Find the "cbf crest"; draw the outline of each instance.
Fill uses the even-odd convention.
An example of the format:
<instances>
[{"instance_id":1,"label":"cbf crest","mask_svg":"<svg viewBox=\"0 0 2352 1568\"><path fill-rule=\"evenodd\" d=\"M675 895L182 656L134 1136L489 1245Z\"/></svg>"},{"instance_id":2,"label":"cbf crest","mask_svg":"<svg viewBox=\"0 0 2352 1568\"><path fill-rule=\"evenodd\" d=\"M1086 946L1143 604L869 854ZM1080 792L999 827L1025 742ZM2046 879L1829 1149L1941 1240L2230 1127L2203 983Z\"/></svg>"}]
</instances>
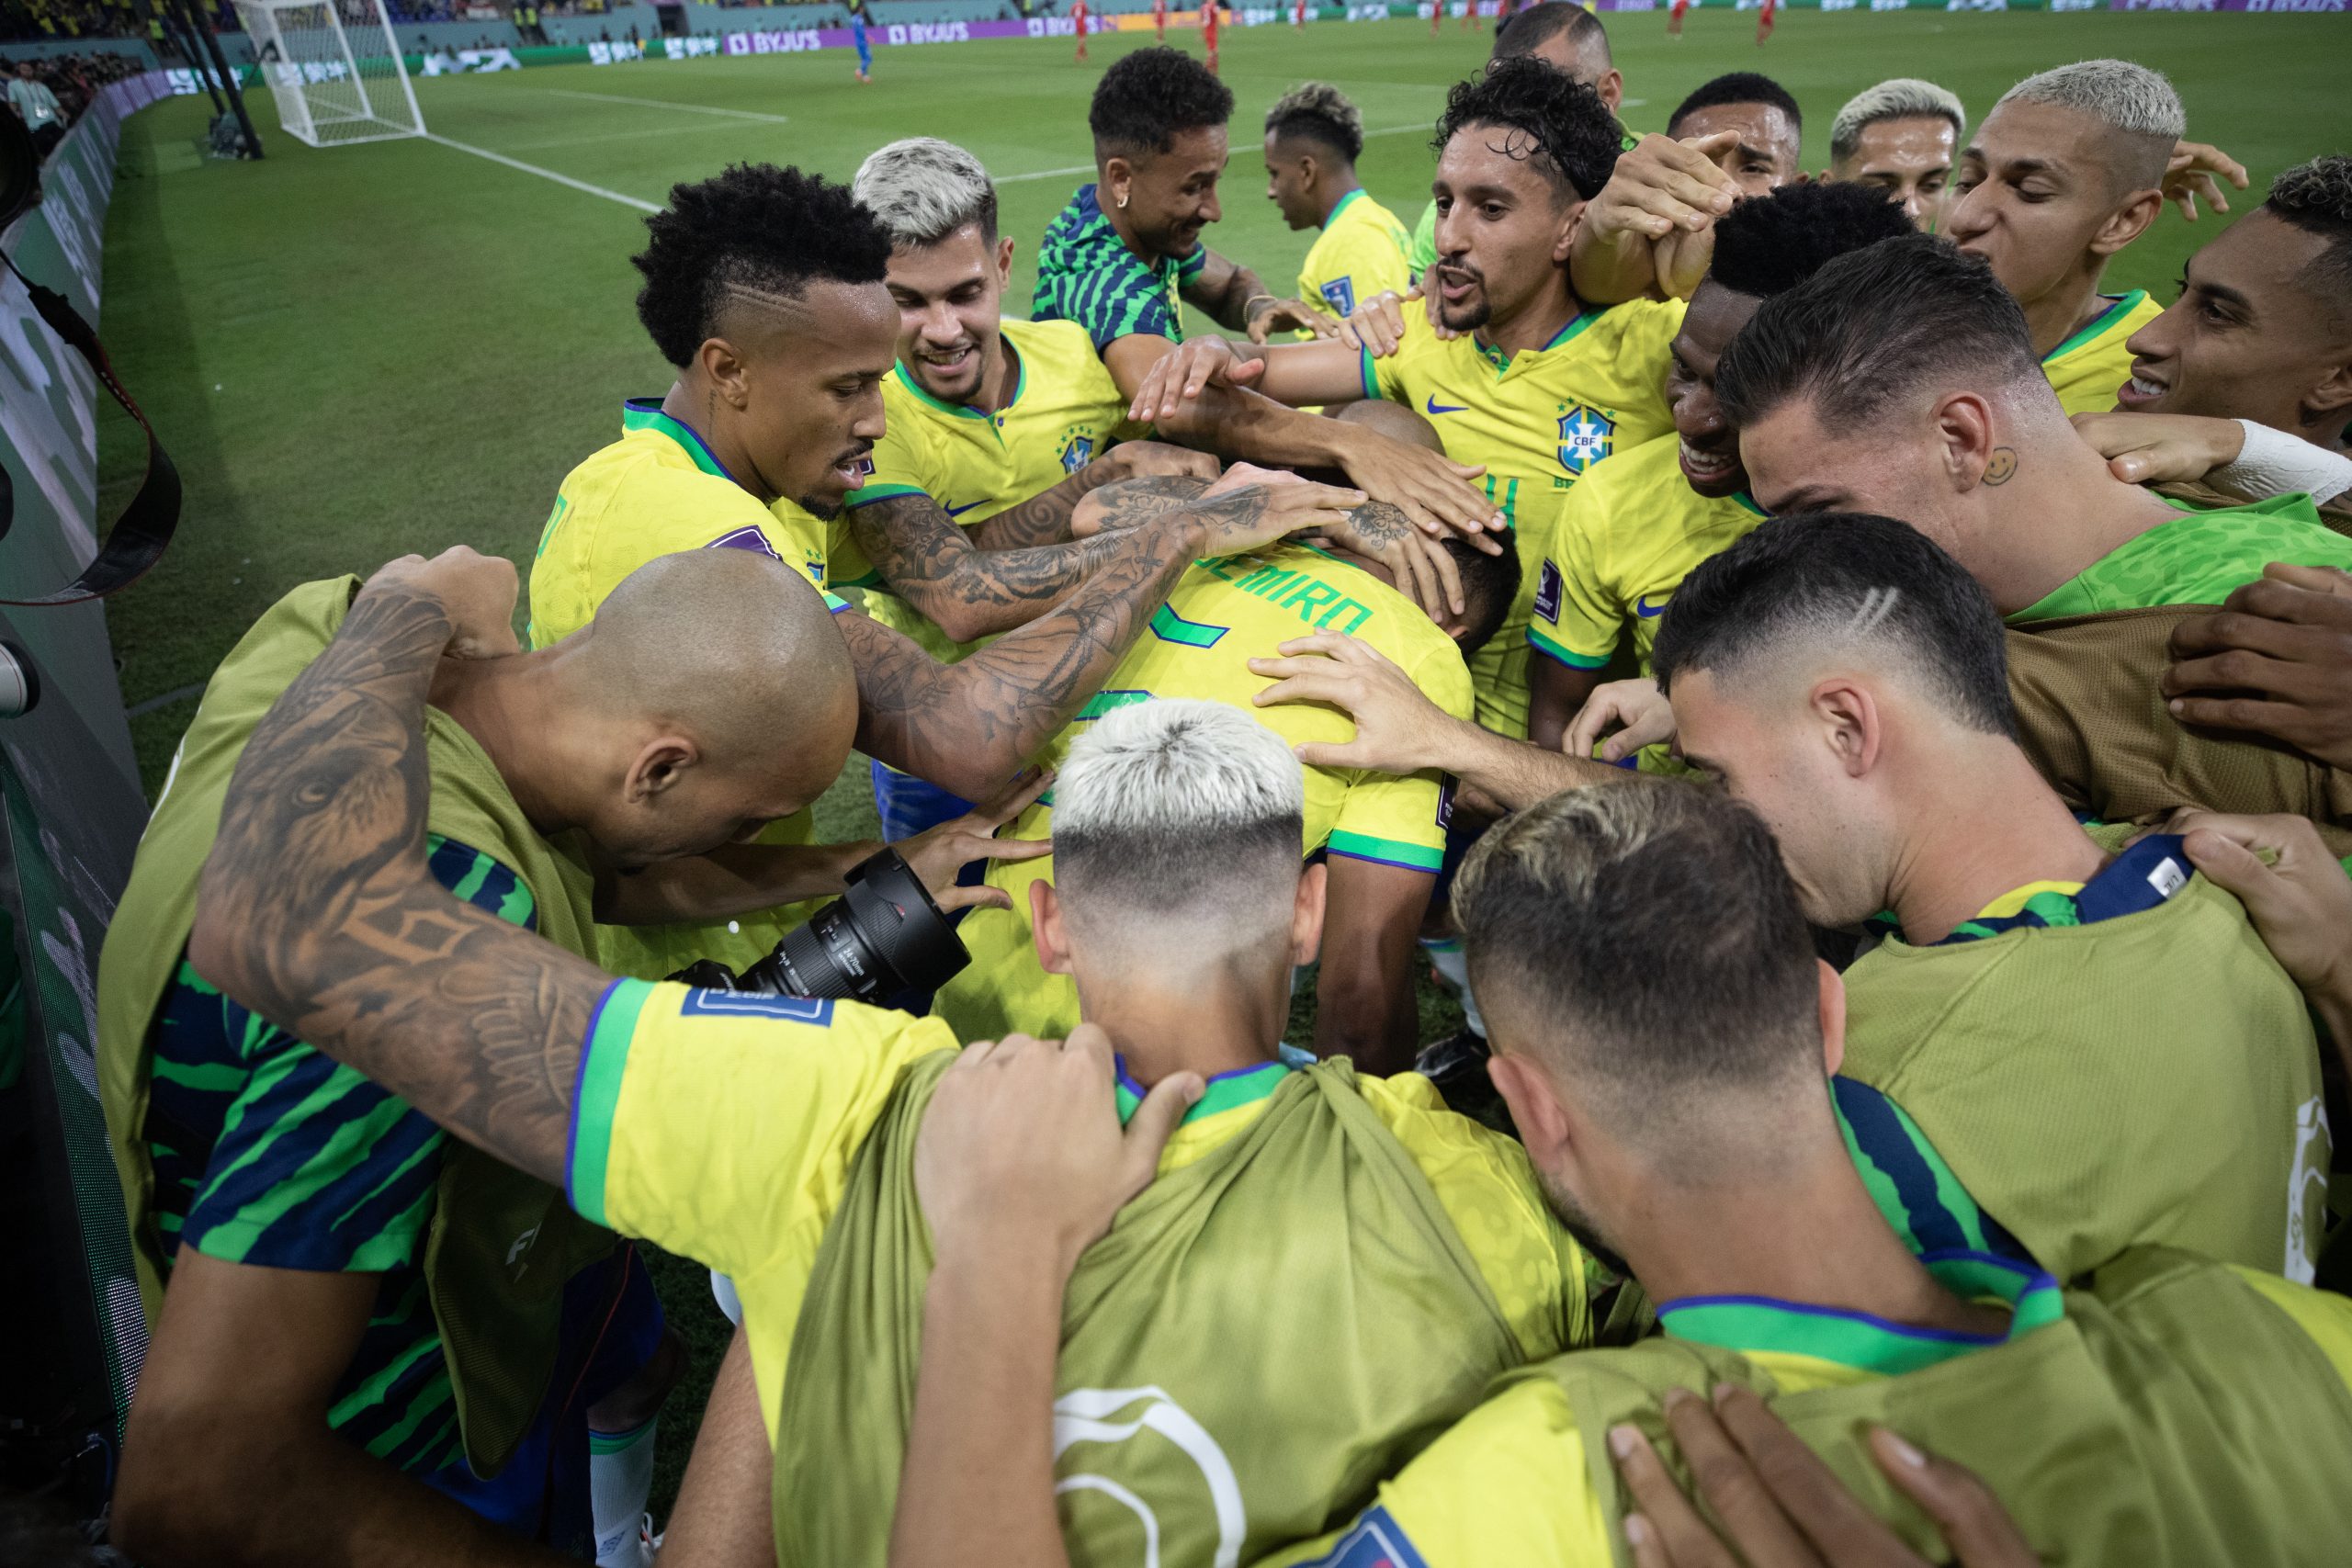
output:
<instances>
[{"instance_id":1,"label":"cbf crest","mask_svg":"<svg viewBox=\"0 0 2352 1568\"><path fill-rule=\"evenodd\" d=\"M1598 411L1580 404L1570 409L1558 419L1558 458L1564 471L1579 477L1594 464L1611 455L1616 422Z\"/></svg>"},{"instance_id":2,"label":"cbf crest","mask_svg":"<svg viewBox=\"0 0 2352 1568\"><path fill-rule=\"evenodd\" d=\"M1075 474L1091 459L1094 443L1091 436L1082 434L1072 437L1061 455L1061 465L1067 473Z\"/></svg>"}]
</instances>

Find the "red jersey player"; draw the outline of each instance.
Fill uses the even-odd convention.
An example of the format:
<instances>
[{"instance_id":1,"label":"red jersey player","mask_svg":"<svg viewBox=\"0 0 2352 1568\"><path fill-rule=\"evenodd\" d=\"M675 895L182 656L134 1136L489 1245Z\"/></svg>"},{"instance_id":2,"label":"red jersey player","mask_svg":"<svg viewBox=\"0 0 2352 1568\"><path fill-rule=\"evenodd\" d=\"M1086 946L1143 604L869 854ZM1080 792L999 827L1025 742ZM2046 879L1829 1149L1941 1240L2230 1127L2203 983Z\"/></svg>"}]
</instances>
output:
<instances>
[{"instance_id":1,"label":"red jersey player","mask_svg":"<svg viewBox=\"0 0 2352 1568\"><path fill-rule=\"evenodd\" d=\"M1153 0L1151 10L1159 44L1164 46L1168 12L1167 0Z\"/></svg>"},{"instance_id":2,"label":"red jersey player","mask_svg":"<svg viewBox=\"0 0 2352 1568\"><path fill-rule=\"evenodd\" d=\"M1074 0L1069 13L1076 28L1076 50L1075 58L1078 62L1085 62L1088 58L1087 47L1088 10L1085 0Z\"/></svg>"},{"instance_id":3,"label":"red jersey player","mask_svg":"<svg viewBox=\"0 0 2352 1568\"><path fill-rule=\"evenodd\" d=\"M1762 46L1771 34L1775 24L1777 5L1775 0L1762 0L1756 41L1758 46Z\"/></svg>"},{"instance_id":4,"label":"red jersey player","mask_svg":"<svg viewBox=\"0 0 2352 1568\"><path fill-rule=\"evenodd\" d=\"M1307 8L1307 0L1296 0L1294 8L1294 25L1295 29L1303 31L1306 24Z\"/></svg>"},{"instance_id":5,"label":"red jersey player","mask_svg":"<svg viewBox=\"0 0 2352 1568\"><path fill-rule=\"evenodd\" d=\"M1682 32L1685 16L1689 7L1690 0L1673 0L1668 29L1668 35L1679 38Z\"/></svg>"},{"instance_id":6,"label":"red jersey player","mask_svg":"<svg viewBox=\"0 0 2352 1568\"><path fill-rule=\"evenodd\" d=\"M1205 0L1202 12L1202 25L1206 49L1206 64L1212 74L1216 74L1218 68L1218 52L1219 6L1216 0Z\"/></svg>"}]
</instances>

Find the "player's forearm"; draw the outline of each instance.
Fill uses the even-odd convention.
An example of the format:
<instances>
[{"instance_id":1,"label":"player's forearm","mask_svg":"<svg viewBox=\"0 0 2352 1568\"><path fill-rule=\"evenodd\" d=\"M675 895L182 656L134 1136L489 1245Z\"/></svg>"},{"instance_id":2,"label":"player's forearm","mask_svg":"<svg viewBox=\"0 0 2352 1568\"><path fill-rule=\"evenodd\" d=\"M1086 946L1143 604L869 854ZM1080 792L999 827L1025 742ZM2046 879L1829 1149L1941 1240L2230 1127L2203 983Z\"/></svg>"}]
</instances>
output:
<instances>
[{"instance_id":1,"label":"player's forearm","mask_svg":"<svg viewBox=\"0 0 2352 1568\"><path fill-rule=\"evenodd\" d=\"M1162 419L1158 426L1162 436L1225 457L1269 466L1341 468L1351 439L1370 434L1369 430L1303 412L1286 402L1303 389L1290 379L1282 379L1270 393L1212 385L1198 398L1182 404L1174 417Z\"/></svg>"},{"instance_id":2,"label":"player's forearm","mask_svg":"<svg viewBox=\"0 0 2352 1568\"><path fill-rule=\"evenodd\" d=\"M1079 502L1092 491L1118 477L1115 466L1099 461L1089 463L1056 485L973 526L967 532L977 548L987 551L1006 551L1064 542L1069 538L1070 520Z\"/></svg>"},{"instance_id":3,"label":"player's forearm","mask_svg":"<svg viewBox=\"0 0 2352 1568\"><path fill-rule=\"evenodd\" d=\"M236 767L200 885L187 955L205 978L279 1027L383 1084L445 1127L529 1173L561 1180L572 1082L589 1016L611 978L580 958L451 897L430 877L423 853L431 788L423 727L431 671L449 637L449 619L431 595L402 587L363 592L330 647L282 694L253 734Z\"/></svg>"},{"instance_id":4,"label":"player's forearm","mask_svg":"<svg viewBox=\"0 0 2352 1568\"><path fill-rule=\"evenodd\" d=\"M1496 734L1473 724L1455 721L1439 753L1428 762L1452 773L1465 785L1485 794L1507 810L1518 810L1563 791L1600 784L1622 782L1626 775L1623 770Z\"/></svg>"},{"instance_id":5,"label":"player's forearm","mask_svg":"<svg viewBox=\"0 0 2352 1568\"><path fill-rule=\"evenodd\" d=\"M141 1424L134 1416L112 1513L112 1543L148 1568L314 1568L322 1562L383 1568L412 1564L464 1564L468 1568L552 1568L571 1561L494 1523L330 1434L322 1421L315 1432L275 1440L243 1419L203 1418L193 1426Z\"/></svg>"},{"instance_id":6,"label":"player's forearm","mask_svg":"<svg viewBox=\"0 0 2352 1568\"><path fill-rule=\"evenodd\" d=\"M727 846L701 856L657 863L633 871L599 876L595 913L601 924L639 925L726 919L807 900L837 897L845 890L847 872L882 848L877 840L844 843L794 845L741 844Z\"/></svg>"},{"instance_id":7,"label":"player's forearm","mask_svg":"<svg viewBox=\"0 0 2352 1568\"><path fill-rule=\"evenodd\" d=\"M1036 618L1125 547L1114 536L1098 537L1007 550L966 549L944 561L930 562L901 588L899 579L885 572L902 594L955 641L967 642L1012 630Z\"/></svg>"},{"instance_id":8,"label":"player's forearm","mask_svg":"<svg viewBox=\"0 0 2352 1568\"><path fill-rule=\"evenodd\" d=\"M1575 669L1538 653L1530 655L1530 742L1542 750L1557 751L1567 728L1600 682L1601 670Z\"/></svg>"},{"instance_id":9,"label":"player's forearm","mask_svg":"<svg viewBox=\"0 0 2352 1568\"><path fill-rule=\"evenodd\" d=\"M861 706L859 746L870 755L967 798L986 799L1045 745L1100 688L1204 543L1202 527L1171 518L1166 525L1120 534L1107 560L1056 607L955 665L942 665L919 647L861 615L838 616L857 670Z\"/></svg>"},{"instance_id":10,"label":"player's forearm","mask_svg":"<svg viewBox=\"0 0 2352 1568\"><path fill-rule=\"evenodd\" d=\"M1050 1246L974 1245L942 1254L926 1289L922 1360L891 1537L889 1568L1066 1568L1068 1562L1054 1500L1052 1413L1064 1283Z\"/></svg>"},{"instance_id":11,"label":"player's forearm","mask_svg":"<svg viewBox=\"0 0 2352 1568\"><path fill-rule=\"evenodd\" d=\"M745 1333L738 1329L715 1378L661 1551L660 1568L775 1568L773 1517L774 1461L759 1404Z\"/></svg>"},{"instance_id":12,"label":"player's forearm","mask_svg":"<svg viewBox=\"0 0 2352 1568\"><path fill-rule=\"evenodd\" d=\"M1183 298L1228 331L1246 332L1249 324L1248 312L1250 302L1262 296L1270 304L1272 297L1259 276L1242 263L1227 261L1218 283L1213 287L1205 280L1218 269L1212 264L1182 289ZM1212 256L1212 263L1225 259Z\"/></svg>"},{"instance_id":13,"label":"player's forearm","mask_svg":"<svg viewBox=\"0 0 2352 1568\"><path fill-rule=\"evenodd\" d=\"M1570 283L1577 299L1590 307L1607 306L1649 295L1657 277L1657 265L1651 242L1641 233L1622 230L1602 231L1587 224L1571 242Z\"/></svg>"}]
</instances>

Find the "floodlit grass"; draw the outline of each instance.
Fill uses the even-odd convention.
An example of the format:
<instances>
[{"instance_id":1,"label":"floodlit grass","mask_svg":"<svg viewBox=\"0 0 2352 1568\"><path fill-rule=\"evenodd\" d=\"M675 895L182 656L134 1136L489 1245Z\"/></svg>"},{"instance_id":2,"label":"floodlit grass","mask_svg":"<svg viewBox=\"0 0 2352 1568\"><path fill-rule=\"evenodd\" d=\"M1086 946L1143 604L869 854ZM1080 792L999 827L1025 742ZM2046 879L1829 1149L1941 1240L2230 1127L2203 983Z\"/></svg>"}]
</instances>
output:
<instances>
[{"instance_id":1,"label":"floodlit grass","mask_svg":"<svg viewBox=\"0 0 2352 1568\"><path fill-rule=\"evenodd\" d=\"M153 790L207 674L266 605L300 582L463 542L527 562L561 474L616 434L621 398L662 391L671 378L633 316L639 210L428 141L314 152L280 134L263 94L252 102L270 155L251 165L207 163L196 150L210 106L201 97L169 101L130 121L108 230L103 328L119 369L151 414L187 482L187 518L169 558L109 608L127 702L155 705L132 720L143 776ZM566 67L417 83L427 123L437 134L647 203L734 160L793 162L845 180L867 151L899 135L937 134L972 148L1000 179L1004 230L1020 243L1011 304L1026 306L1035 243L1091 160L1084 109L1099 72L1149 34L1099 37L1082 67L1064 39L878 51L875 85L860 87L845 53ZM2277 172L2314 153L2352 148L2352 111L2339 68L2352 28L2329 17L1783 12L1776 37L1759 51L1749 15L1696 11L1679 41L1665 36L1663 14L1610 18L1632 129L1658 130L1681 96L1721 71L1763 69L1790 87L1807 112L1807 165L1825 165L1829 118L1850 93L1887 75L1926 75L1956 90L1977 117L2019 75L2074 59L2121 54L2168 72L2188 105L2192 136L2222 144L2254 173L2243 212ZM1208 240L1288 290L1312 236L1286 231L1264 193L1256 128L1275 96L1308 75L1336 81L1357 101L1370 133L1361 175L1409 225L1427 195L1430 131L1449 84L1485 60L1487 34L1396 22L1233 30L1222 63L1238 101L1224 218ZM693 1266L657 1258L663 1292L698 1361L664 1428L662 1503L671 1495L723 1327ZM2109 269L2109 285L2168 291L2187 254L2219 227L2166 215ZM102 428L102 514L119 509L136 481L141 447L119 414ZM820 808L833 836L870 835L874 819L859 760ZM1424 1026L1433 1037L1459 1016L1425 987Z\"/></svg>"}]
</instances>

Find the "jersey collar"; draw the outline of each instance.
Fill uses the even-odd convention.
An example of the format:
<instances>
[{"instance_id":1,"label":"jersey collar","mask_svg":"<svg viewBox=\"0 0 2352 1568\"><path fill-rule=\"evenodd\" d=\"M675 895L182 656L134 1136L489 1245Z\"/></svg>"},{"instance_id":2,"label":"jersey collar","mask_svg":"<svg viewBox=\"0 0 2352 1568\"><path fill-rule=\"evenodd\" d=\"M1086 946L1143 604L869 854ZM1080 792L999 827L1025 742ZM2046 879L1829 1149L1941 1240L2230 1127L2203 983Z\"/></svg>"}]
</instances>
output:
<instances>
[{"instance_id":1,"label":"jersey collar","mask_svg":"<svg viewBox=\"0 0 2352 1568\"><path fill-rule=\"evenodd\" d=\"M2112 303L2088 324L2077 331L2042 357L2045 365L2097 339L2131 311L2137 309L2147 297L2145 290L2135 289L2120 297L2112 297Z\"/></svg>"},{"instance_id":2,"label":"jersey collar","mask_svg":"<svg viewBox=\"0 0 2352 1568\"><path fill-rule=\"evenodd\" d=\"M1333 208L1325 221L1324 227L1327 231L1337 223L1342 214L1367 193L1361 186L1344 195Z\"/></svg>"},{"instance_id":3,"label":"jersey collar","mask_svg":"<svg viewBox=\"0 0 2352 1568\"><path fill-rule=\"evenodd\" d=\"M1553 338L1537 349L1523 351L1516 355L1508 355L1473 335L1471 340L1477 352L1499 374L1507 374L1513 365L1533 355L1547 353L1578 337L1602 312L1602 309L1579 310Z\"/></svg>"},{"instance_id":4,"label":"jersey collar","mask_svg":"<svg viewBox=\"0 0 2352 1568\"><path fill-rule=\"evenodd\" d=\"M2014 889L1958 927L1938 945L1959 943L2020 929L2084 925L2144 911L2166 902L2187 886L2192 873L2181 835L2150 834L2123 850L2087 883L2038 882Z\"/></svg>"},{"instance_id":5,"label":"jersey collar","mask_svg":"<svg viewBox=\"0 0 2352 1568\"><path fill-rule=\"evenodd\" d=\"M1231 1070L1208 1077L1203 1096L1192 1106L1180 1125L1191 1123L1269 1099L1293 1068L1280 1058ZM1116 1099L1119 1117L1123 1125L1133 1116L1148 1091L1129 1075L1123 1057L1117 1059Z\"/></svg>"},{"instance_id":6,"label":"jersey collar","mask_svg":"<svg viewBox=\"0 0 2352 1568\"><path fill-rule=\"evenodd\" d=\"M702 472L734 481L734 477L717 457L698 432L662 411L661 399L650 398L626 399L623 407L623 433L649 430L665 436L684 450Z\"/></svg>"},{"instance_id":7,"label":"jersey collar","mask_svg":"<svg viewBox=\"0 0 2352 1568\"><path fill-rule=\"evenodd\" d=\"M2011 1316L2006 1334L1986 1336L1898 1324L1870 1314L1760 1296L1736 1295L1683 1297L1659 1304L1657 1315L1662 1330L1675 1337L1741 1352L1795 1355L1888 1377L1912 1371L1982 1348L2016 1339L2064 1317L2063 1295L2054 1278L2032 1265L1964 1249L1923 1254L1920 1259L1939 1283L1965 1300L2007 1305Z\"/></svg>"}]
</instances>

